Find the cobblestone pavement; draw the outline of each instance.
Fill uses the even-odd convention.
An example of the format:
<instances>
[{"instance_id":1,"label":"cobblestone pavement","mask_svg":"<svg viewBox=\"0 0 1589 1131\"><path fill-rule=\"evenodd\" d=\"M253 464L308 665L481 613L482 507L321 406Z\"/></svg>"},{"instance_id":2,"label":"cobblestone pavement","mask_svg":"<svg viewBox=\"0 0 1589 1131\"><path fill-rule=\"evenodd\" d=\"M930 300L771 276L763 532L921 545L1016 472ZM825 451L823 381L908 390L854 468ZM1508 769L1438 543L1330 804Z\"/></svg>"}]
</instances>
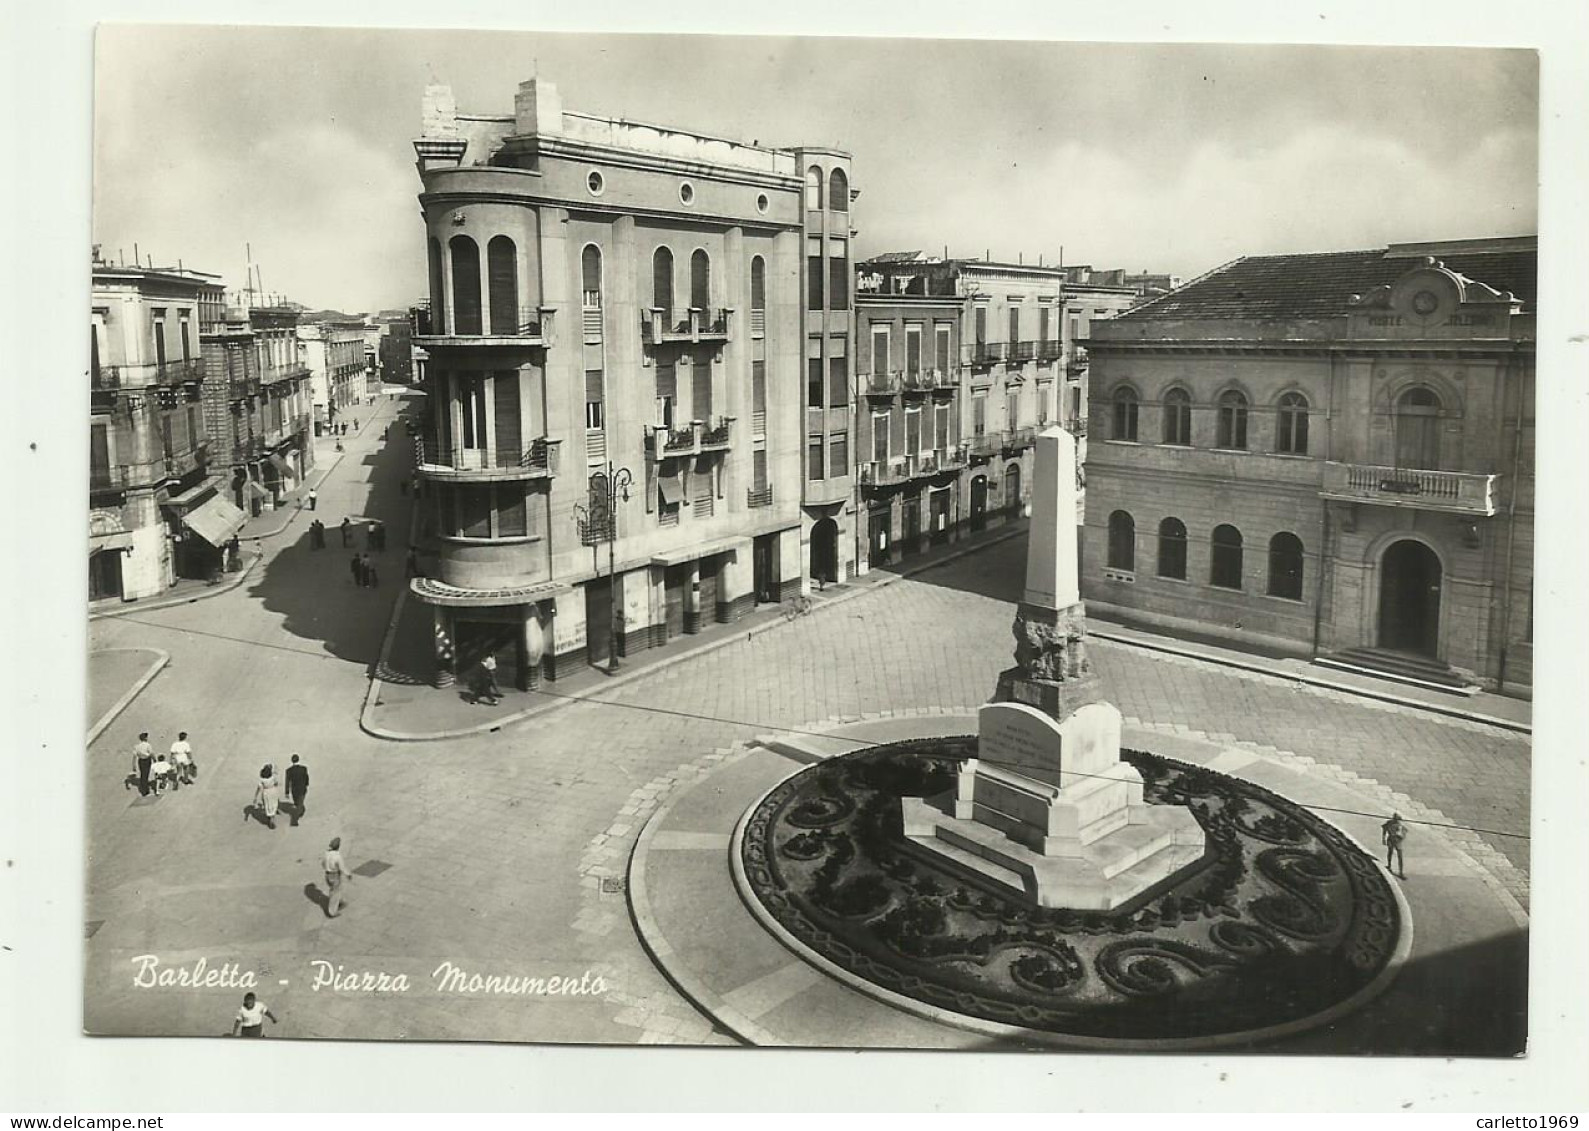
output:
<instances>
[{"instance_id":1,"label":"cobblestone pavement","mask_svg":"<svg viewBox=\"0 0 1589 1131\"><path fill-rule=\"evenodd\" d=\"M90 747L87 1027L94 1032L209 1034L227 1031L241 991L232 988L142 989L132 985L138 955L155 954L163 964L234 961L259 972L261 994L284 1021L272 1035L594 1042L728 1042L674 992L636 941L621 888L628 855L645 819L679 782L701 780L734 742L769 730L913 707L972 707L986 699L1011 650L1010 626L1025 542L1010 541L694 658L680 660L597 701L579 702L499 734L423 744L381 743L356 729L359 706L394 599L400 551L388 552L390 583L376 592L350 586L344 551L311 552L299 526L271 542L249 583L204 603L93 623L92 647L161 647L173 663ZM1526 831L1529 743L1517 735L1206 664L1096 642L1092 655L1121 711L1144 724L1278 747L1376 779L1457 821L1492 829ZM369 426L320 489L322 518L333 528L343 513L380 516L391 530L406 530L408 500L396 491L409 456ZM145 803L123 790L118 772L140 728L167 744L178 728L192 731L202 770L199 785ZM243 815L262 761L281 762L299 751L313 774L304 824L270 830ZM604 994L518 997L435 985L446 962L472 973L603 979ZM357 876L345 914L327 920L319 902L317 855L336 833ZM311 986L315 959L325 974L382 971L409 979L408 992ZM1491 836L1492 844L1527 876L1527 840Z\"/></svg>"}]
</instances>

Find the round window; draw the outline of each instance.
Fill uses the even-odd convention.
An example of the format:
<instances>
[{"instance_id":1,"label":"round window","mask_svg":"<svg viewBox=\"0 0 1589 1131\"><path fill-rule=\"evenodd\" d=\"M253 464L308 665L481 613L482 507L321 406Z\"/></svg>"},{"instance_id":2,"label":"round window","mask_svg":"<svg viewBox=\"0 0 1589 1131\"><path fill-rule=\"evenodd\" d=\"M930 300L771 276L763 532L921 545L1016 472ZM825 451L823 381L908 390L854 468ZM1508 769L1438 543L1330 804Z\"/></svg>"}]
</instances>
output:
<instances>
[{"instance_id":1,"label":"round window","mask_svg":"<svg viewBox=\"0 0 1589 1131\"><path fill-rule=\"evenodd\" d=\"M756 205L758 212L765 214L769 210L770 202L767 194L758 194L756 201Z\"/></svg>"},{"instance_id":2,"label":"round window","mask_svg":"<svg viewBox=\"0 0 1589 1131\"><path fill-rule=\"evenodd\" d=\"M679 194L681 202L686 205L693 204L695 193L692 185L688 182L682 182L679 189Z\"/></svg>"},{"instance_id":3,"label":"round window","mask_svg":"<svg viewBox=\"0 0 1589 1131\"><path fill-rule=\"evenodd\" d=\"M597 170L592 170L588 173L587 180L587 185L589 192L593 195L597 196L601 195L604 190L604 178L601 172Z\"/></svg>"}]
</instances>

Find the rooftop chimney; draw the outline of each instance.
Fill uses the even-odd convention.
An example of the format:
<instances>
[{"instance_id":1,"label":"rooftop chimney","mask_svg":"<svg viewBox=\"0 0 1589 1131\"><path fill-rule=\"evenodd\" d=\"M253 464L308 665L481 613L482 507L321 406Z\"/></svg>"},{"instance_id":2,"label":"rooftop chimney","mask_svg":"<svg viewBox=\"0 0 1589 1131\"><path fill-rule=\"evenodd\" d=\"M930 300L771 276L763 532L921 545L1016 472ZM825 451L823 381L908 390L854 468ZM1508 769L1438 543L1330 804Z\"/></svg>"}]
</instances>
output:
<instances>
[{"instance_id":1,"label":"rooftop chimney","mask_svg":"<svg viewBox=\"0 0 1589 1131\"><path fill-rule=\"evenodd\" d=\"M521 82L515 97L515 133L520 134L549 134L558 135L562 133L562 108L560 96L554 83L536 78Z\"/></svg>"}]
</instances>

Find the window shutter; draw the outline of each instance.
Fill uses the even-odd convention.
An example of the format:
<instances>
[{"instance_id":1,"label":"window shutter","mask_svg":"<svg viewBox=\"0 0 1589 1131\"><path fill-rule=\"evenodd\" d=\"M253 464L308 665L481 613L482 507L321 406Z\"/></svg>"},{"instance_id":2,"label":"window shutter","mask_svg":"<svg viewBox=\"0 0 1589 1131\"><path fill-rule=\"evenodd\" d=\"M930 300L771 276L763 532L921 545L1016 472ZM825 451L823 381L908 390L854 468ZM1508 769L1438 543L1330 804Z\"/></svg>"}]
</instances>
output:
<instances>
[{"instance_id":1,"label":"window shutter","mask_svg":"<svg viewBox=\"0 0 1589 1131\"><path fill-rule=\"evenodd\" d=\"M520 391L517 370L496 372L493 376L495 443L499 467L518 463L522 452L522 424L520 414Z\"/></svg>"},{"instance_id":2,"label":"window shutter","mask_svg":"<svg viewBox=\"0 0 1589 1131\"><path fill-rule=\"evenodd\" d=\"M488 243L488 276L491 334L515 335L519 328L516 262L516 251L512 240L505 236L497 236Z\"/></svg>"}]
</instances>

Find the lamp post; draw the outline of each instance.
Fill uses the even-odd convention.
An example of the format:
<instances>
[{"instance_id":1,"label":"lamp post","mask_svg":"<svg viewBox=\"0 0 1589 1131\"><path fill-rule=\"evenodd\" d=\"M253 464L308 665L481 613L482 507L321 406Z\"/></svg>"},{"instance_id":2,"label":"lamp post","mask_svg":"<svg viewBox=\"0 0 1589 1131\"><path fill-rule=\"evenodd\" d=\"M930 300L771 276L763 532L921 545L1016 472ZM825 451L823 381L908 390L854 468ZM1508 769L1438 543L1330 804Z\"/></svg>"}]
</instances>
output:
<instances>
[{"instance_id":1,"label":"lamp post","mask_svg":"<svg viewBox=\"0 0 1589 1131\"><path fill-rule=\"evenodd\" d=\"M582 542L593 547L593 558L599 543L606 541L609 552L609 582L611 590L612 611L609 620L609 646L608 675L619 670L618 635L621 619L621 596L616 582L615 567L616 517L618 504L628 500L633 474L628 468L615 468L609 459L605 471L597 471L590 475L588 482L587 503L574 505L574 514L580 528Z\"/></svg>"}]
</instances>

